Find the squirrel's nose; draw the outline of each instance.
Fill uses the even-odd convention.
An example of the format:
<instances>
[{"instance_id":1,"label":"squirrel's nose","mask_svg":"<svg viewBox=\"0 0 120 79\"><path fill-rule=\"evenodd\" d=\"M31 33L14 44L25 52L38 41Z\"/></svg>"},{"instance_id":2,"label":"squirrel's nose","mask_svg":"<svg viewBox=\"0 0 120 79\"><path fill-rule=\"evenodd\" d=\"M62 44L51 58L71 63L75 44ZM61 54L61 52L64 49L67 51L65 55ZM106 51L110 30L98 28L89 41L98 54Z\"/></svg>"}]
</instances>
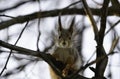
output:
<instances>
[{"instance_id":1,"label":"squirrel's nose","mask_svg":"<svg viewBox=\"0 0 120 79\"><path fill-rule=\"evenodd\" d=\"M65 46L66 44L66 42L64 40L62 44Z\"/></svg>"}]
</instances>

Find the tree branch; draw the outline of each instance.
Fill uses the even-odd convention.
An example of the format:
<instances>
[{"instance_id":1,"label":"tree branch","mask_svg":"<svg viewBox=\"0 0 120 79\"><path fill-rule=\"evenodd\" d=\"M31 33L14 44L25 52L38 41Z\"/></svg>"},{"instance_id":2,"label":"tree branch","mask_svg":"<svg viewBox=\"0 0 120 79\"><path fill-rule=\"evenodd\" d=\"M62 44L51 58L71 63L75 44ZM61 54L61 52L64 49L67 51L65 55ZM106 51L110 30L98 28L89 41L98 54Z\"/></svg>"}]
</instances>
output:
<instances>
[{"instance_id":1,"label":"tree branch","mask_svg":"<svg viewBox=\"0 0 120 79\"><path fill-rule=\"evenodd\" d=\"M86 15L84 11L84 9L70 8L72 9L66 9L62 8L64 9L59 9L47 11L37 12L35 12L31 14L20 16L14 18L6 21L1 22L0 25L0 30L3 29L7 28L12 25L20 23L23 23L27 21L33 20L39 18L54 17L59 15L59 14L62 10L62 14L60 15L70 15L74 14L81 15ZM111 7L109 7L108 10L108 16L109 16L113 15L120 16L120 12L119 9ZM101 10L99 9L95 9L91 8L90 10L92 11L93 15L97 15L100 16L100 14ZM38 16L39 14L39 17Z\"/></svg>"},{"instance_id":2,"label":"tree branch","mask_svg":"<svg viewBox=\"0 0 120 79\"><path fill-rule=\"evenodd\" d=\"M17 46L7 43L6 43L1 40L0 41L0 46L2 46L9 49L18 51L22 54L26 55L30 55L35 56L41 58L49 64L55 71L58 75L61 75L60 70L59 72L59 68L58 70L51 61L50 59L54 57L50 56L52 55L46 54L43 52L39 52L32 50L21 47Z\"/></svg>"},{"instance_id":3,"label":"tree branch","mask_svg":"<svg viewBox=\"0 0 120 79\"><path fill-rule=\"evenodd\" d=\"M58 75L61 75L60 71L58 70L60 69L57 69L52 61L52 57L53 58L51 55L47 54L44 53L46 52L40 52L28 49L21 47L17 46L7 43L3 42L5 41L0 40L0 46L7 48L12 50L19 51L19 54L29 55L41 58L49 64L55 71ZM80 75L77 75L77 79L90 79L85 77L84 77ZM17 53L17 52L16 51L16 53Z\"/></svg>"},{"instance_id":4,"label":"tree branch","mask_svg":"<svg viewBox=\"0 0 120 79\"><path fill-rule=\"evenodd\" d=\"M108 8L109 0L104 0L103 6L100 13L102 14L100 14L101 18L101 24L100 31L98 31L98 29L94 19L92 13L87 4L86 0L82 0L84 7L86 13L90 19L90 20L92 24L95 37L95 38L97 45L97 55L96 59L99 58L103 57L104 56L105 56L104 59L103 59L100 61L98 62L96 62L96 69L94 69L95 75L95 77L96 79L100 77L102 79L104 78L104 71L105 71L108 60L106 53L104 49L103 44L104 35L106 27L106 20L108 12ZM103 62L102 60L104 60Z\"/></svg>"},{"instance_id":5,"label":"tree branch","mask_svg":"<svg viewBox=\"0 0 120 79\"><path fill-rule=\"evenodd\" d=\"M100 57L105 56L105 58L98 62L96 64L95 77L104 77L104 73L108 62L108 58L104 49L103 44L104 37L106 28L106 23L108 11L108 7L110 0L104 0L103 5L103 7L101 9L101 23L100 27L99 36L98 35L99 39L95 42L97 42L97 58L102 58Z\"/></svg>"}]
</instances>

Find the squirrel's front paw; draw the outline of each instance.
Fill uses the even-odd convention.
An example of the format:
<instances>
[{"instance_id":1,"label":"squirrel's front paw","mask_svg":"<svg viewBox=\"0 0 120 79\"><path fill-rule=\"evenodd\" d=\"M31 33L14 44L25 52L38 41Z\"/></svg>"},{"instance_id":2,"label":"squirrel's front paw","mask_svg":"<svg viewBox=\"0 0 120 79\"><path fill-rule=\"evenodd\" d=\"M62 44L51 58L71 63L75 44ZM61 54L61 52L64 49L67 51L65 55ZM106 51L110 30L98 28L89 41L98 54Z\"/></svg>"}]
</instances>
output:
<instances>
[{"instance_id":1,"label":"squirrel's front paw","mask_svg":"<svg viewBox=\"0 0 120 79\"><path fill-rule=\"evenodd\" d=\"M63 75L64 77L68 75L68 69L64 68L66 69L63 69L62 73L62 77Z\"/></svg>"},{"instance_id":2,"label":"squirrel's front paw","mask_svg":"<svg viewBox=\"0 0 120 79\"><path fill-rule=\"evenodd\" d=\"M62 70L62 74L64 77L67 76L70 70L71 66L70 64L67 64L65 68Z\"/></svg>"}]
</instances>

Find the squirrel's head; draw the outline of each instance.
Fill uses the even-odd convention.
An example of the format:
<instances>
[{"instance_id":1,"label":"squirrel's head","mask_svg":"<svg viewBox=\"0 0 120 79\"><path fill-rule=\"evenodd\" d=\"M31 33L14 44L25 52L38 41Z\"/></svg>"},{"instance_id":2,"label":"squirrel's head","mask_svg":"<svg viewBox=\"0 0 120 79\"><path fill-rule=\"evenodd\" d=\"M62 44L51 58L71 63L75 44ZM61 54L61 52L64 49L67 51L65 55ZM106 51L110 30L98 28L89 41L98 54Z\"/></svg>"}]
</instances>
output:
<instances>
[{"instance_id":1,"label":"squirrel's head","mask_svg":"<svg viewBox=\"0 0 120 79\"><path fill-rule=\"evenodd\" d=\"M73 37L72 39L73 33L73 29L75 18L73 18L72 22L70 24L69 29L63 29L63 27L61 22L61 18L59 15L58 22L58 26L59 24L58 30L58 34L55 39L55 45L58 47L64 48L68 48L72 47L72 43L73 45L72 41Z\"/></svg>"}]
</instances>

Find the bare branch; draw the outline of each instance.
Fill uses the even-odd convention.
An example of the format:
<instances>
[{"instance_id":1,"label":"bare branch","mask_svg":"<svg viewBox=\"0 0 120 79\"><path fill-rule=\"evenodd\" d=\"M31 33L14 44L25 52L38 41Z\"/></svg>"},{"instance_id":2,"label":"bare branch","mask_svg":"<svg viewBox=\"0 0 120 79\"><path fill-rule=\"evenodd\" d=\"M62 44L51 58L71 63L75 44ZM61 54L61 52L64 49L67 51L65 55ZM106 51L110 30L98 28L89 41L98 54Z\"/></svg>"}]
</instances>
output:
<instances>
[{"instance_id":1,"label":"bare branch","mask_svg":"<svg viewBox=\"0 0 120 79\"><path fill-rule=\"evenodd\" d=\"M0 40L0 46L2 46L9 49L18 51L22 54L29 55L31 55L41 58L49 64L55 71L58 75L61 75L60 71L58 71L60 70L56 68L50 59L54 58L50 55L49 54L45 54L44 52L39 52L28 49L21 47L16 46L11 44L6 43Z\"/></svg>"},{"instance_id":2,"label":"bare branch","mask_svg":"<svg viewBox=\"0 0 120 79\"><path fill-rule=\"evenodd\" d=\"M100 27L99 36L100 40L99 38L99 44L103 45L101 44L103 44L104 35L106 27L106 23L108 12L108 5L110 0L106 0L105 2L104 0L103 6L101 10L101 23Z\"/></svg>"},{"instance_id":3,"label":"bare branch","mask_svg":"<svg viewBox=\"0 0 120 79\"><path fill-rule=\"evenodd\" d=\"M61 75L59 71L53 64L51 61L53 61L50 59L54 58L50 55L48 54L43 53L45 52L40 52L28 49L21 47L10 44L4 42L0 40L0 46L4 46L3 47L17 51L20 51L18 52L25 55L29 55L34 56L40 58L41 58L47 62L55 71L55 73L56 71L58 75ZM77 75L77 79L90 79L88 78L84 77L80 75ZM67 79L66 77L65 79ZM68 79L70 79L69 77Z\"/></svg>"},{"instance_id":4,"label":"bare branch","mask_svg":"<svg viewBox=\"0 0 120 79\"><path fill-rule=\"evenodd\" d=\"M1 22L0 25L0 30L8 27L15 24L22 23L26 22L27 21L33 20L39 18L54 17L59 15L59 14L62 10L62 14L60 15L72 15L73 14L86 15L83 9L72 8L70 9L66 9L62 8L64 9L59 9L47 11L37 12L30 14L16 17L12 19L5 21ZM115 15L120 16L120 14L119 9L114 8L110 7L109 6L108 16L114 15L117 14ZM101 10L99 9L95 9L91 8L90 10L92 11L93 15L98 15L99 17ZM38 16L39 14L39 17Z\"/></svg>"}]
</instances>

